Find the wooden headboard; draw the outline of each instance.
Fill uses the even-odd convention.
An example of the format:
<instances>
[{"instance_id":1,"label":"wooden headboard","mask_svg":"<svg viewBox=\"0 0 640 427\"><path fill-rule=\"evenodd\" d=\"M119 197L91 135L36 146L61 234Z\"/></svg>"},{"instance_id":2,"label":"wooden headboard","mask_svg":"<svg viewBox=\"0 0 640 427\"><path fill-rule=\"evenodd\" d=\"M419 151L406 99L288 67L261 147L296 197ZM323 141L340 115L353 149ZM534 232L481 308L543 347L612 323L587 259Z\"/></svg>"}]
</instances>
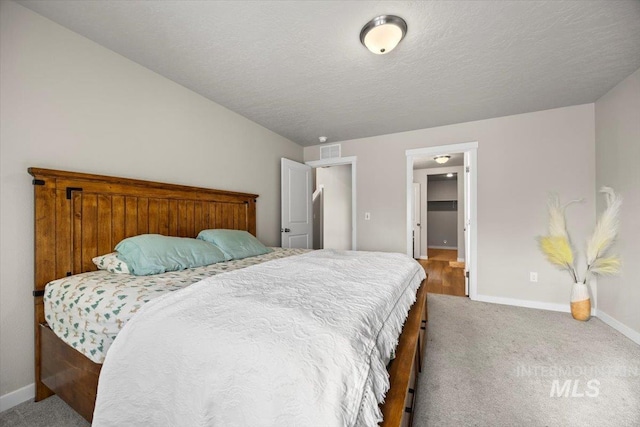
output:
<instances>
[{"instance_id":1,"label":"wooden headboard","mask_svg":"<svg viewBox=\"0 0 640 427\"><path fill-rule=\"evenodd\" d=\"M116 244L124 238L136 235L150 233L184 237L196 237L201 229L216 228L241 229L256 235L256 195L130 179L36 168L31 167L27 171L34 177L35 203L35 277L34 296L40 297L46 284L52 280L96 269L92 261L93 257L111 252ZM41 297L36 299L36 319L39 323L44 322Z\"/></svg>"}]
</instances>

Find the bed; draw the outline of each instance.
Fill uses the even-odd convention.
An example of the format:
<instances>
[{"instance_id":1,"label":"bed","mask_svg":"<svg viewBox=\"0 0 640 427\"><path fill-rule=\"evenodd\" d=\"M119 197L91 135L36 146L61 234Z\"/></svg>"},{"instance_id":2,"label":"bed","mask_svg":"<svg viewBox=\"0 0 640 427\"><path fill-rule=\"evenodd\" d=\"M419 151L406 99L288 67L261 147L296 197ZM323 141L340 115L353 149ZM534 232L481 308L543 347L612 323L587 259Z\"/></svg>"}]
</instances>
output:
<instances>
[{"instance_id":1,"label":"bed","mask_svg":"<svg viewBox=\"0 0 640 427\"><path fill-rule=\"evenodd\" d=\"M92 420L101 366L67 344L52 331L45 318L43 300L45 285L54 279L96 270L91 258L111 251L117 242L127 237L148 233L194 238L201 229L224 228L244 230L256 235L256 195L103 176L34 168L30 168L35 191L35 353L36 401L56 393L87 420ZM416 377L421 368L426 332L426 289L423 282L405 323L396 350L396 358L389 364L390 388L381 407L385 426L410 425Z\"/></svg>"}]
</instances>

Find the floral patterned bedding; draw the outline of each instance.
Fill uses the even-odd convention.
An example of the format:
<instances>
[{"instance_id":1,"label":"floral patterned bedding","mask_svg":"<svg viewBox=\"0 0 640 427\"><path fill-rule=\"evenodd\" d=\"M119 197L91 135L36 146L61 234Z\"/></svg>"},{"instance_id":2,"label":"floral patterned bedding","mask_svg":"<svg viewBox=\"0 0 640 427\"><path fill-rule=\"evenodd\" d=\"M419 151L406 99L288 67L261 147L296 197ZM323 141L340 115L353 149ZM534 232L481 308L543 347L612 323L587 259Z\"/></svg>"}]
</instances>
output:
<instances>
[{"instance_id":1,"label":"floral patterned bedding","mask_svg":"<svg viewBox=\"0 0 640 427\"><path fill-rule=\"evenodd\" d=\"M102 270L80 274L53 281L46 285L44 298L45 314L47 322L53 331L65 342L96 363L102 363L111 344L124 325L146 302L172 291L178 290L214 275L251 266L272 260L307 253L308 249L294 249L274 248L273 252L263 255L180 271L148 276L138 276L112 273Z\"/></svg>"}]
</instances>

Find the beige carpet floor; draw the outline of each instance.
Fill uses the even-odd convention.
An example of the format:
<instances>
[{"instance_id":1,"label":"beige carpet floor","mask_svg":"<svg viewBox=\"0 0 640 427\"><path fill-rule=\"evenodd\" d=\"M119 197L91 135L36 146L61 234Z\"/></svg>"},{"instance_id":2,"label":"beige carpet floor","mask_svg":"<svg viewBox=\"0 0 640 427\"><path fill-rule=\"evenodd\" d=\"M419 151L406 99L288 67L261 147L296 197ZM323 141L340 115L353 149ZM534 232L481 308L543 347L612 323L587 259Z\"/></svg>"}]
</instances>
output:
<instances>
[{"instance_id":1,"label":"beige carpet floor","mask_svg":"<svg viewBox=\"0 0 640 427\"><path fill-rule=\"evenodd\" d=\"M465 298L430 294L428 299L429 315L429 332L425 365L418 384L414 426L589 426L640 427L640 347L596 318L584 323L575 321L568 314L474 302ZM0 414L0 426L43 426L52 427L89 426L86 422L55 396L38 403L26 402Z\"/></svg>"},{"instance_id":2,"label":"beige carpet floor","mask_svg":"<svg viewBox=\"0 0 640 427\"><path fill-rule=\"evenodd\" d=\"M587 426L640 427L640 346L595 318L583 323L573 320L570 314L476 302L463 298L428 294L429 332L424 366L418 387L414 426Z\"/></svg>"}]
</instances>

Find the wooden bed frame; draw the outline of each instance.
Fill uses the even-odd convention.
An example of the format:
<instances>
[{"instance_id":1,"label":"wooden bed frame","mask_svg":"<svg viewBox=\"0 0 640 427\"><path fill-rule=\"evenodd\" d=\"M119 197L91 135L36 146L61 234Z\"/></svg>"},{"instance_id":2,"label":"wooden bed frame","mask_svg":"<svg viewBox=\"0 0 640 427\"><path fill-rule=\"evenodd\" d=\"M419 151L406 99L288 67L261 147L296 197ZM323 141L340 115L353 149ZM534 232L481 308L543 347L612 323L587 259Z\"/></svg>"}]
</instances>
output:
<instances>
[{"instance_id":1,"label":"wooden bed frame","mask_svg":"<svg viewBox=\"0 0 640 427\"><path fill-rule=\"evenodd\" d=\"M111 252L116 244L124 238L140 234L151 233L194 238L201 229L222 228L246 230L256 236L256 203L257 195L89 174L33 168L27 170L33 177L35 200L35 282L34 286L35 342L35 366L36 402L55 393L87 420L92 420L98 381L101 365L93 362L58 338L46 324L43 299L45 285L52 280L96 269L92 261L93 257ZM421 285L416 302L409 313L396 352L396 358L389 366L391 386L382 409L384 416L383 427L410 426L417 374L420 370L425 340L427 318L425 281Z\"/></svg>"}]
</instances>

